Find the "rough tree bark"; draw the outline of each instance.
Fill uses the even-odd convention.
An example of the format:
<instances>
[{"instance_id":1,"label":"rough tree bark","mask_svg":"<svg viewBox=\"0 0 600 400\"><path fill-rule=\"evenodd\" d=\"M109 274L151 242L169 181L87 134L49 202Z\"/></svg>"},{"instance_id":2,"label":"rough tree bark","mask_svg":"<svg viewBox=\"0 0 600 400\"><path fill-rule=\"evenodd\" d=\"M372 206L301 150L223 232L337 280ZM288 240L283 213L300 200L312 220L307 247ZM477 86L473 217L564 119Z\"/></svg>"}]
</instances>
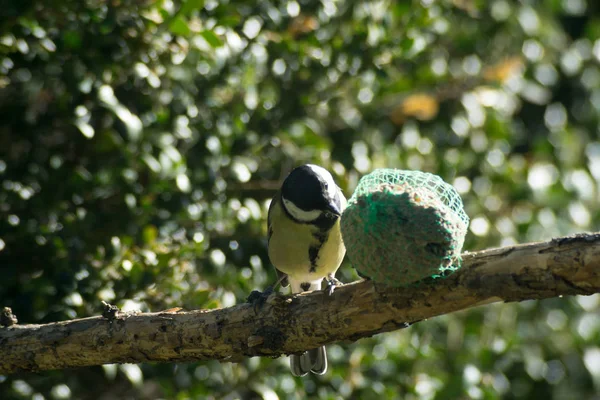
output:
<instances>
[{"instance_id":1,"label":"rough tree bark","mask_svg":"<svg viewBox=\"0 0 600 400\"><path fill-rule=\"evenodd\" d=\"M253 356L280 356L339 341L353 341L379 333L400 329L412 323L436 316L496 301L518 301L570 295L588 295L600 292L600 232L559 238L546 242L513 246L463 255L463 269L445 279L411 288L393 288L376 285L368 281L350 283L337 289L330 297L319 291L290 296L271 295L261 309L256 310L249 304L241 304L227 309L135 314L124 314L113 309L101 316L41 325L16 325L0 328L0 374L99 365L109 363L170 362L206 360L236 361Z\"/></svg>"}]
</instances>

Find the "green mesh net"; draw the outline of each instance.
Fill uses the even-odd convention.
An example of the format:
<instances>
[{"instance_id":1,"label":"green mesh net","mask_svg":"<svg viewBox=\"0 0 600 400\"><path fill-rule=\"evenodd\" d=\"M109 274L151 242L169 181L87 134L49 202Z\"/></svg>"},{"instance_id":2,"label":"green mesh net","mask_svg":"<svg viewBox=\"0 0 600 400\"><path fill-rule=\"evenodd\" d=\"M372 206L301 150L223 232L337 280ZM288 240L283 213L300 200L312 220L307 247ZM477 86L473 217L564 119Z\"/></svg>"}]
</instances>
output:
<instances>
[{"instance_id":1,"label":"green mesh net","mask_svg":"<svg viewBox=\"0 0 600 400\"><path fill-rule=\"evenodd\" d=\"M469 219L464 210L462 200L455 189L436 175L423 172L392 169L377 169L361 179L343 214L341 221L342 234L347 250L348 257L361 276L370 278L374 281L394 286L406 286L423 279L444 277L461 267L460 255L469 223Z\"/></svg>"}]
</instances>

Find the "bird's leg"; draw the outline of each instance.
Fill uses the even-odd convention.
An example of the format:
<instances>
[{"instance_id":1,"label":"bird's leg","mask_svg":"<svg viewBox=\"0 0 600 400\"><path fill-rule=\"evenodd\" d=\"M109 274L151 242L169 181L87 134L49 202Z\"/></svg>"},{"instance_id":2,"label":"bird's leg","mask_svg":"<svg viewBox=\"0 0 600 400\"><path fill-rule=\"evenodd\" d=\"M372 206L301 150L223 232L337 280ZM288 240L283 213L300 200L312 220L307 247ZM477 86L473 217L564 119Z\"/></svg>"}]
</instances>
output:
<instances>
[{"instance_id":1,"label":"bird's leg","mask_svg":"<svg viewBox=\"0 0 600 400\"><path fill-rule=\"evenodd\" d=\"M282 282L283 280L287 278L287 275L281 274L277 281L272 285L268 286L263 292L257 290L253 290L248 297L246 302L254 304L255 310L262 307L268 298Z\"/></svg>"},{"instance_id":2,"label":"bird's leg","mask_svg":"<svg viewBox=\"0 0 600 400\"><path fill-rule=\"evenodd\" d=\"M359 276L360 277L365 280L371 280L371 277L370 277L366 275L365 275L357 270L356 271Z\"/></svg>"},{"instance_id":3,"label":"bird's leg","mask_svg":"<svg viewBox=\"0 0 600 400\"><path fill-rule=\"evenodd\" d=\"M341 286L344 284L336 278L335 277L333 273L329 273L326 277L325 279L327 283L327 285L325 289L325 292L330 296L332 295L336 287Z\"/></svg>"}]
</instances>

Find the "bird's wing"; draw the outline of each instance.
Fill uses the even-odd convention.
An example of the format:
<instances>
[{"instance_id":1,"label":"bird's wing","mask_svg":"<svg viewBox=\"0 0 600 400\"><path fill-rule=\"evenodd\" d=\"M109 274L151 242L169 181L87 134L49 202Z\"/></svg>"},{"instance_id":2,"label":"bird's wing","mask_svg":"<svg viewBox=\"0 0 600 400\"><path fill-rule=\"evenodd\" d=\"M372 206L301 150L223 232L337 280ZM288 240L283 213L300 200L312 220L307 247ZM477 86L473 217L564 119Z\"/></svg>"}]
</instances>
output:
<instances>
[{"instance_id":1,"label":"bird's wing","mask_svg":"<svg viewBox=\"0 0 600 400\"><path fill-rule=\"evenodd\" d=\"M281 200L281 194L278 190L272 199L269 207L268 214L268 242L269 244L273 231L271 218L273 207L274 209L275 204ZM289 285L288 279L286 274L280 271L275 267L277 274L278 281L280 281L281 286L284 287L290 286Z\"/></svg>"},{"instance_id":2,"label":"bird's wing","mask_svg":"<svg viewBox=\"0 0 600 400\"><path fill-rule=\"evenodd\" d=\"M271 237L273 233L272 224L272 219L271 221L272 216L272 212L276 204L279 200L281 195L280 196L280 191L277 191L275 195L273 197L269 206L268 213L268 244L270 241Z\"/></svg>"}]
</instances>

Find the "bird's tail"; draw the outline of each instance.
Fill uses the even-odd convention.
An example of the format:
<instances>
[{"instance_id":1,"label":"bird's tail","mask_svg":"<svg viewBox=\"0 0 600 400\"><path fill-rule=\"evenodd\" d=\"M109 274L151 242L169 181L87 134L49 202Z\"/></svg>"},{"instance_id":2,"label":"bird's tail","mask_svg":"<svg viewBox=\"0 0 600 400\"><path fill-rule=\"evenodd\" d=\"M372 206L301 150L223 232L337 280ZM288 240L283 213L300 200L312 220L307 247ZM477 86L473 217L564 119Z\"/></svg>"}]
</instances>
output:
<instances>
[{"instance_id":1,"label":"bird's tail","mask_svg":"<svg viewBox=\"0 0 600 400\"><path fill-rule=\"evenodd\" d=\"M307 351L300 355L290 355L290 361L291 371L294 376L303 376L310 372L320 375L324 374L327 369L327 357L325 346ZM292 289L292 293L297 293L307 291L320 290L323 278L307 282L302 280L298 281L291 279L288 275L289 282Z\"/></svg>"},{"instance_id":2,"label":"bird's tail","mask_svg":"<svg viewBox=\"0 0 600 400\"><path fill-rule=\"evenodd\" d=\"M294 376L303 376L310 372L320 375L324 374L327 370L327 359L326 350L324 346L307 351L300 355L290 355L290 361L291 371Z\"/></svg>"}]
</instances>

